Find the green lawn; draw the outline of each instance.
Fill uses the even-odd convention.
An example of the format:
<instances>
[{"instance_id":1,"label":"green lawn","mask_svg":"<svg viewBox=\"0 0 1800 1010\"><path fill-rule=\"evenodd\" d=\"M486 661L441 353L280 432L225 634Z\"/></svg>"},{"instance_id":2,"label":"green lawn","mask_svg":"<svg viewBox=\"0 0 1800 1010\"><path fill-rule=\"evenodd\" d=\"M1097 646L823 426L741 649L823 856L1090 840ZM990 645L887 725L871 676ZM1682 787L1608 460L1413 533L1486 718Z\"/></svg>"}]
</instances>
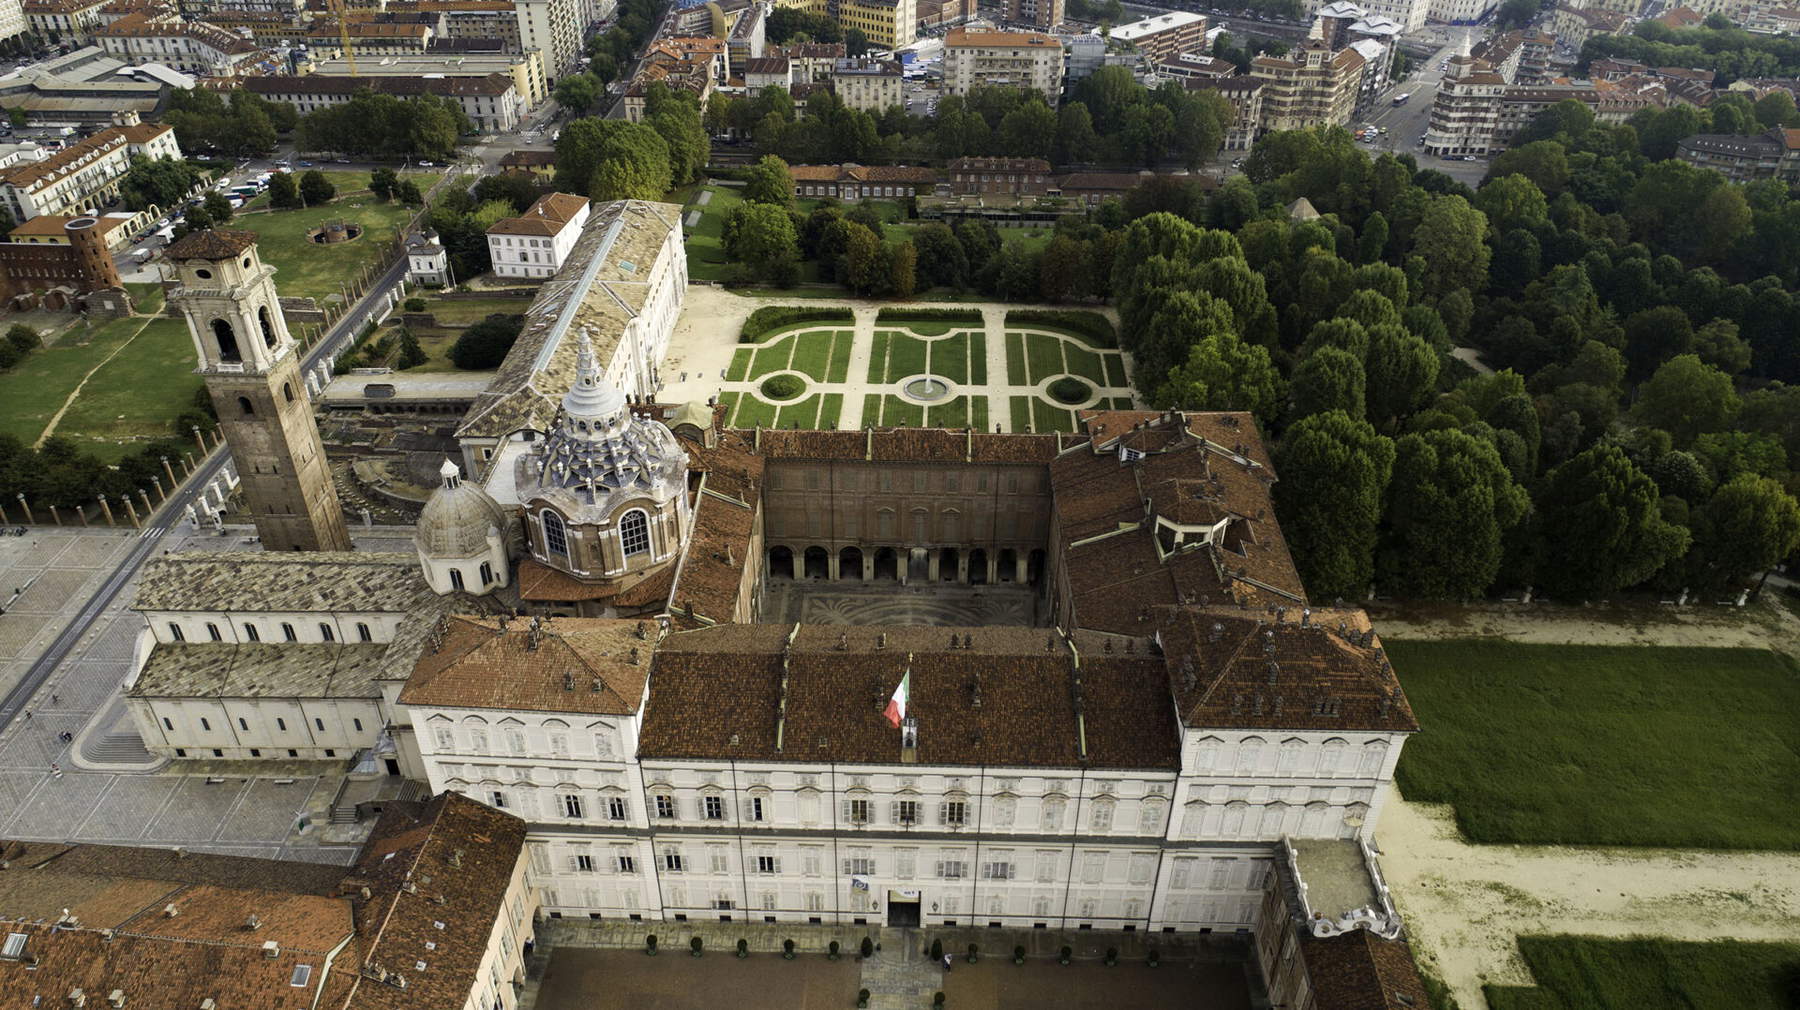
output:
<instances>
[{"instance_id":1,"label":"green lawn","mask_svg":"<svg viewBox=\"0 0 1800 1010\"><path fill-rule=\"evenodd\" d=\"M447 298L440 294L427 297L426 312L430 312L439 323L476 323L492 314L524 314L531 304L532 298L483 297L479 298Z\"/></svg>"},{"instance_id":2,"label":"green lawn","mask_svg":"<svg viewBox=\"0 0 1800 1010\"><path fill-rule=\"evenodd\" d=\"M851 343L851 333L826 330L809 330L797 334L797 342L790 367L804 373L821 382L826 381L837 363L837 358L843 357L845 370Z\"/></svg>"},{"instance_id":3,"label":"green lawn","mask_svg":"<svg viewBox=\"0 0 1800 1010\"><path fill-rule=\"evenodd\" d=\"M924 425L924 406L895 396L884 396L883 401L882 425L891 426L905 426L918 427Z\"/></svg>"},{"instance_id":4,"label":"green lawn","mask_svg":"<svg viewBox=\"0 0 1800 1010\"><path fill-rule=\"evenodd\" d=\"M754 352L751 348L740 348L735 351L731 362L726 371L726 381L742 381L746 379L749 373Z\"/></svg>"},{"instance_id":5,"label":"green lawn","mask_svg":"<svg viewBox=\"0 0 1800 1010\"><path fill-rule=\"evenodd\" d=\"M780 408L774 423L774 427L787 428L814 429L818 427L818 417L821 397L816 393L800 401Z\"/></svg>"},{"instance_id":6,"label":"green lawn","mask_svg":"<svg viewBox=\"0 0 1800 1010\"><path fill-rule=\"evenodd\" d=\"M1800 680L1793 660L1772 652L1735 649L1536 645L1471 640L1438 642L1390 641L1387 649L1423 729L1405 748L1396 778L1408 800L1451 803L1464 836L1481 843L1576 844L1779 850L1800 848Z\"/></svg>"},{"instance_id":7,"label":"green lawn","mask_svg":"<svg viewBox=\"0 0 1800 1010\"><path fill-rule=\"evenodd\" d=\"M1055 405L1039 397L1031 398L1034 430L1041 433L1054 431L1071 432L1075 431L1075 419L1072 411Z\"/></svg>"},{"instance_id":8,"label":"green lawn","mask_svg":"<svg viewBox=\"0 0 1800 1010\"><path fill-rule=\"evenodd\" d=\"M335 189L339 199L351 193L369 191L370 172L334 170L320 170ZM441 178L442 173L434 172L409 173L404 177L415 182L422 194ZM267 189L246 203L239 213L269 207L270 193ZM299 181L299 175L311 170L301 169L295 173L296 186Z\"/></svg>"},{"instance_id":9,"label":"green lawn","mask_svg":"<svg viewBox=\"0 0 1800 1010\"><path fill-rule=\"evenodd\" d=\"M950 336L931 342L929 348L929 369L932 374L958 384L966 384L968 380L968 333L958 332Z\"/></svg>"},{"instance_id":10,"label":"green lawn","mask_svg":"<svg viewBox=\"0 0 1800 1010\"><path fill-rule=\"evenodd\" d=\"M870 362L866 381L873 383L882 383L887 381L887 363L888 345L892 335L888 331L876 330L872 336Z\"/></svg>"},{"instance_id":11,"label":"green lawn","mask_svg":"<svg viewBox=\"0 0 1800 1010\"><path fill-rule=\"evenodd\" d=\"M351 197L323 207L245 215L226 226L256 232L261 258L277 268L275 283L281 296L321 298L340 292L340 284L356 277L363 268L386 263L389 244L400 228L418 210L393 203L377 203L370 197ZM357 240L328 247L312 242L306 232L325 223L340 220L360 225L365 230Z\"/></svg>"},{"instance_id":12,"label":"green lawn","mask_svg":"<svg viewBox=\"0 0 1800 1010\"><path fill-rule=\"evenodd\" d=\"M831 393L824 396L821 404L819 417L820 427L825 428L842 428L843 394Z\"/></svg>"},{"instance_id":13,"label":"green lawn","mask_svg":"<svg viewBox=\"0 0 1800 1010\"><path fill-rule=\"evenodd\" d=\"M888 381L894 381L927 372L927 341L897 332L889 341L887 377Z\"/></svg>"},{"instance_id":14,"label":"green lawn","mask_svg":"<svg viewBox=\"0 0 1800 1010\"><path fill-rule=\"evenodd\" d=\"M1484 991L1491 1010L1787 1010L1793 1005L1783 990L1800 972L1800 946L1726 941L1698 943L1646 938L1620 940L1573 936L1520 936L1519 948L1537 984L1533 987L1485 986Z\"/></svg>"},{"instance_id":15,"label":"green lawn","mask_svg":"<svg viewBox=\"0 0 1800 1010\"><path fill-rule=\"evenodd\" d=\"M1045 334L1027 333L1025 337L1028 366L1028 378L1024 381L1029 384L1035 384L1046 378L1064 373L1063 342L1060 338Z\"/></svg>"},{"instance_id":16,"label":"green lawn","mask_svg":"<svg viewBox=\"0 0 1800 1010\"><path fill-rule=\"evenodd\" d=\"M1024 384L1023 379L1026 373L1024 343L1024 334L1016 332L1007 332L1005 336L1006 344L1007 382L1011 384Z\"/></svg>"},{"instance_id":17,"label":"green lawn","mask_svg":"<svg viewBox=\"0 0 1800 1010\"><path fill-rule=\"evenodd\" d=\"M1125 387L1128 382L1123 355L1119 353L1110 353L1103 355L1106 371L1106 381L1108 385L1115 387Z\"/></svg>"},{"instance_id":18,"label":"green lawn","mask_svg":"<svg viewBox=\"0 0 1800 1010\"><path fill-rule=\"evenodd\" d=\"M148 325L118 354L92 375L61 420L56 432L80 440L84 447L107 460L117 459L132 449L134 441L170 435L169 421L192 405L195 391L201 387L192 341L184 320L160 318L152 320L137 319L122 321Z\"/></svg>"},{"instance_id":19,"label":"green lawn","mask_svg":"<svg viewBox=\"0 0 1800 1010\"><path fill-rule=\"evenodd\" d=\"M847 381L850 361L854 343L854 331L837 331L832 359L830 364L828 381L834 383L843 383Z\"/></svg>"},{"instance_id":20,"label":"green lawn","mask_svg":"<svg viewBox=\"0 0 1800 1010\"><path fill-rule=\"evenodd\" d=\"M684 210L684 218L687 211L701 209L702 215L697 225L688 231L686 242L689 275L692 280L716 281L725 279L729 262L721 243L722 228L727 215L743 202L738 188L710 186L705 188L713 194L706 206L698 208L690 203Z\"/></svg>"},{"instance_id":21,"label":"green lawn","mask_svg":"<svg viewBox=\"0 0 1800 1010\"><path fill-rule=\"evenodd\" d=\"M789 335L781 338L766 346L755 350L750 373L751 377L759 377L775 371L784 370L790 367L796 337Z\"/></svg>"},{"instance_id":22,"label":"green lawn","mask_svg":"<svg viewBox=\"0 0 1800 1010\"><path fill-rule=\"evenodd\" d=\"M1035 398L1023 396L1010 396L1009 401L1009 409L1011 430L1015 432L1024 432L1029 429L1031 422L1031 406Z\"/></svg>"},{"instance_id":23,"label":"green lawn","mask_svg":"<svg viewBox=\"0 0 1800 1010\"><path fill-rule=\"evenodd\" d=\"M985 385L988 380L987 374L986 345L985 332L976 331L969 334L970 363L970 382L975 385Z\"/></svg>"}]
</instances>

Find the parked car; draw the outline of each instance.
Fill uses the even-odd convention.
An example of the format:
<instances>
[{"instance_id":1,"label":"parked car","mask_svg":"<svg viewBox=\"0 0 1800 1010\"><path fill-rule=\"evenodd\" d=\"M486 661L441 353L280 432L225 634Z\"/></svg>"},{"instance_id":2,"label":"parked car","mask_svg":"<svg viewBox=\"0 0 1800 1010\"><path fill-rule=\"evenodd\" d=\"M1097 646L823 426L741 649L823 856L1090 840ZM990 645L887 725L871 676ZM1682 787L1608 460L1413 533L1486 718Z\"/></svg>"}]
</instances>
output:
<instances>
[{"instance_id":1,"label":"parked car","mask_svg":"<svg viewBox=\"0 0 1800 1010\"><path fill-rule=\"evenodd\" d=\"M314 162L307 160L303 160L298 163L301 168L309 168L314 167Z\"/></svg>"},{"instance_id":2,"label":"parked car","mask_svg":"<svg viewBox=\"0 0 1800 1010\"><path fill-rule=\"evenodd\" d=\"M427 168L436 167L435 163L431 161L422 160L417 163L418 167Z\"/></svg>"}]
</instances>

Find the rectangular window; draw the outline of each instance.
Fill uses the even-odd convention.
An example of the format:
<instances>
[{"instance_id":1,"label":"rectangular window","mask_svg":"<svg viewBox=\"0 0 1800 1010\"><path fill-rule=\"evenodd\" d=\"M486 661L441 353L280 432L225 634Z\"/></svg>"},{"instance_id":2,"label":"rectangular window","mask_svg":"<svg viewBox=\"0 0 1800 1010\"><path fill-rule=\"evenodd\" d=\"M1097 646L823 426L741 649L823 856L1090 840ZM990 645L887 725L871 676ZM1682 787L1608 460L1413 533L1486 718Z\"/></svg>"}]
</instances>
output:
<instances>
[{"instance_id":1,"label":"rectangular window","mask_svg":"<svg viewBox=\"0 0 1800 1010\"><path fill-rule=\"evenodd\" d=\"M322 641L329 643L335 640L333 628L328 624L324 623L320 623L319 627Z\"/></svg>"},{"instance_id":2,"label":"rectangular window","mask_svg":"<svg viewBox=\"0 0 1800 1010\"><path fill-rule=\"evenodd\" d=\"M703 796L703 808L705 820L723 820L723 806L722 797L713 795Z\"/></svg>"},{"instance_id":3,"label":"rectangular window","mask_svg":"<svg viewBox=\"0 0 1800 1010\"><path fill-rule=\"evenodd\" d=\"M574 866L577 871L584 872L593 872L595 868L593 857L587 854L579 854L574 857Z\"/></svg>"},{"instance_id":4,"label":"rectangular window","mask_svg":"<svg viewBox=\"0 0 1800 1010\"><path fill-rule=\"evenodd\" d=\"M615 866L618 873L625 874L637 873L635 857L631 855L620 854L615 856Z\"/></svg>"},{"instance_id":5,"label":"rectangular window","mask_svg":"<svg viewBox=\"0 0 1800 1010\"><path fill-rule=\"evenodd\" d=\"M241 730L248 731L248 727L247 720L239 716L238 720Z\"/></svg>"},{"instance_id":6,"label":"rectangular window","mask_svg":"<svg viewBox=\"0 0 1800 1010\"><path fill-rule=\"evenodd\" d=\"M905 800L895 802L895 823L905 825L911 825L916 823L918 818L917 801Z\"/></svg>"},{"instance_id":7,"label":"rectangular window","mask_svg":"<svg viewBox=\"0 0 1800 1010\"><path fill-rule=\"evenodd\" d=\"M966 823L967 806L965 802L959 801L946 801L940 805L940 822L946 826L962 826Z\"/></svg>"},{"instance_id":8,"label":"rectangular window","mask_svg":"<svg viewBox=\"0 0 1800 1010\"><path fill-rule=\"evenodd\" d=\"M222 641L222 634L218 626L214 623L208 622L206 626L211 641L218 642Z\"/></svg>"},{"instance_id":9,"label":"rectangular window","mask_svg":"<svg viewBox=\"0 0 1800 1010\"><path fill-rule=\"evenodd\" d=\"M966 863L959 859L947 859L939 862L937 866L937 876L943 879L960 879L966 876Z\"/></svg>"},{"instance_id":10,"label":"rectangular window","mask_svg":"<svg viewBox=\"0 0 1800 1010\"><path fill-rule=\"evenodd\" d=\"M843 875L873 875L875 871L875 860L871 857L847 857L843 861Z\"/></svg>"},{"instance_id":11,"label":"rectangular window","mask_svg":"<svg viewBox=\"0 0 1800 1010\"><path fill-rule=\"evenodd\" d=\"M622 797L609 797L605 800L608 820L617 821L625 821L628 816L628 809L626 800Z\"/></svg>"},{"instance_id":12,"label":"rectangular window","mask_svg":"<svg viewBox=\"0 0 1800 1010\"><path fill-rule=\"evenodd\" d=\"M297 641L297 632L291 624L283 622L282 626L284 640L291 642Z\"/></svg>"},{"instance_id":13,"label":"rectangular window","mask_svg":"<svg viewBox=\"0 0 1800 1010\"><path fill-rule=\"evenodd\" d=\"M660 819L674 819L676 815L676 807L674 797L664 794L658 794L654 798L656 817Z\"/></svg>"},{"instance_id":14,"label":"rectangular window","mask_svg":"<svg viewBox=\"0 0 1800 1010\"><path fill-rule=\"evenodd\" d=\"M201 727L203 731L210 732L210 724L208 719L202 717L200 720Z\"/></svg>"},{"instance_id":15,"label":"rectangular window","mask_svg":"<svg viewBox=\"0 0 1800 1010\"><path fill-rule=\"evenodd\" d=\"M183 631L179 625L173 622L169 622L168 627L172 641L177 642L182 642L185 640Z\"/></svg>"},{"instance_id":16,"label":"rectangular window","mask_svg":"<svg viewBox=\"0 0 1800 1010\"><path fill-rule=\"evenodd\" d=\"M439 730L440 749L445 750L455 750L454 739L450 730ZM276 718L277 727L279 731L286 732L285 718Z\"/></svg>"},{"instance_id":17,"label":"rectangular window","mask_svg":"<svg viewBox=\"0 0 1800 1010\"><path fill-rule=\"evenodd\" d=\"M1015 865L1009 861L992 861L982 863L982 880L1010 880L1015 878Z\"/></svg>"},{"instance_id":18,"label":"rectangular window","mask_svg":"<svg viewBox=\"0 0 1800 1010\"><path fill-rule=\"evenodd\" d=\"M315 726L318 731L323 732L325 728L321 718L315 718Z\"/></svg>"},{"instance_id":19,"label":"rectangular window","mask_svg":"<svg viewBox=\"0 0 1800 1010\"><path fill-rule=\"evenodd\" d=\"M727 851L724 846L709 846L708 851L710 872L717 874L721 874L729 872Z\"/></svg>"},{"instance_id":20,"label":"rectangular window","mask_svg":"<svg viewBox=\"0 0 1800 1010\"><path fill-rule=\"evenodd\" d=\"M584 816L582 800L580 796L572 794L561 796L562 808L566 817L579 819Z\"/></svg>"},{"instance_id":21,"label":"rectangular window","mask_svg":"<svg viewBox=\"0 0 1800 1010\"><path fill-rule=\"evenodd\" d=\"M359 732L363 730L362 724L360 719L352 719L354 729Z\"/></svg>"},{"instance_id":22,"label":"rectangular window","mask_svg":"<svg viewBox=\"0 0 1800 1010\"><path fill-rule=\"evenodd\" d=\"M505 794L501 791L496 790L490 792L490 805L497 809L504 809L508 806Z\"/></svg>"},{"instance_id":23,"label":"rectangular window","mask_svg":"<svg viewBox=\"0 0 1800 1010\"><path fill-rule=\"evenodd\" d=\"M764 799L761 797L751 797L749 801L749 820L756 822L761 822L765 820Z\"/></svg>"},{"instance_id":24,"label":"rectangular window","mask_svg":"<svg viewBox=\"0 0 1800 1010\"><path fill-rule=\"evenodd\" d=\"M245 624L243 627L245 638L250 642L256 642L260 641L258 629L253 624Z\"/></svg>"},{"instance_id":25,"label":"rectangular window","mask_svg":"<svg viewBox=\"0 0 1800 1010\"><path fill-rule=\"evenodd\" d=\"M763 874L772 874L779 873L779 857L764 855L756 857L756 872Z\"/></svg>"},{"instance_id":26,"label":"rectangular window","mask_svg":"<svg viewBox=\"0 0 1800 1010\"><path fill-rule=\"evenodd\" d=\"M672 848L664 849L664 869L669 872L684 872L684 860L679 850Z\"/></svg>"},{"instance_id":27,"label":"rectangular window","mask_svg":"<svg viewBox=\"0 0 1800 1010\"><path fill-rule=\"evenodd\" d=\"M854 824L867 824L870 818L870 802L865 799L853 799L845 801L844 810L846 820Z\"/></svg>"}]
</instances>

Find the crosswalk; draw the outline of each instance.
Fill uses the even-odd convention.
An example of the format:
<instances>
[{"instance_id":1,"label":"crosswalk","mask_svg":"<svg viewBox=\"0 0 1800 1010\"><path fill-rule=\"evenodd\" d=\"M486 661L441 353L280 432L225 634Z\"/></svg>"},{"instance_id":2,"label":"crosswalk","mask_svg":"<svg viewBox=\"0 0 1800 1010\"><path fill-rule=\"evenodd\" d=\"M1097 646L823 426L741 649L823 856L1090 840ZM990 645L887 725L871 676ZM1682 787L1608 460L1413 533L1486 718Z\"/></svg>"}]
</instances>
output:
<instances>
[{"instance_id":1,"label":"crosswalk","mask_svg":"<svg viewBox=\"0 0 1800 1010\"><path fill-rule=\"evenodd\" d=\"M152 539L160 537L168 532L171 527L167 525L145 527L139 532L138 539Z\"/></svg>"}]
</instances>

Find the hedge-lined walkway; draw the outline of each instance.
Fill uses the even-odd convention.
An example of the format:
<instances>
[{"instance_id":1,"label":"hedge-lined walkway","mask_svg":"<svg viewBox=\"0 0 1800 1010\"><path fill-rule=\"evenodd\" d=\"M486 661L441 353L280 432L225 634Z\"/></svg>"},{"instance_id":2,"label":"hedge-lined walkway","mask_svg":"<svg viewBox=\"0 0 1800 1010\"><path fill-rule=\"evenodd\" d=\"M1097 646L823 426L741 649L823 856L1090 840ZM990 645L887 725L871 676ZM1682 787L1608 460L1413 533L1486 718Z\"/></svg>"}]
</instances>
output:
<instances>
[{"instance_id":1,"label":"hedge-lined walkway","mask_svg":"<svg viewBox=\"0 0 1800 1010\"><path fill-rule=\"evenodd\" d=\"M987 304L960 306L968 318L933 318L946 307L847 303L852 322L806 322L772 332L753 343L733 344L727 359L716 344L737 339L732 316L691 304L686 314L701 313L704 329L683 322L663 374L673 379L662 395L670 401L718 397L729 406L728 424L743 427L849 428L906 425L1012 431L1075 431L1078 409L1128 409L1134 402L1124 353L1089 336L1048 324L1008 325L1006 315L1014 306ZM905 384L926 374L948 383L950 395L926 404L904 395ZM745 299L697 286L689 294L705 304L721 297L747 303L741 319L765 300ZM723 361L721 368L682 372L680 368L692 360Z\"/></svg>"}]
</instances>

